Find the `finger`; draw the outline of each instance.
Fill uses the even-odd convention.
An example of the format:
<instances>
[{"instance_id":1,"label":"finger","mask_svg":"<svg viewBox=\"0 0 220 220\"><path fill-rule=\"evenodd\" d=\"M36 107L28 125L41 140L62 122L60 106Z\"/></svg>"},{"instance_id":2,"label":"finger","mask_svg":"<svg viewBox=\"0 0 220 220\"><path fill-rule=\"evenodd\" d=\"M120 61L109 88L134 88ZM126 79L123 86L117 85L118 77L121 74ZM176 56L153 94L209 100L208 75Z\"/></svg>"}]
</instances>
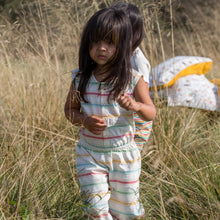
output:
<instances>
[{"instance_id":1,"label":"finger","mask_svg":"<svg viewBox=\"0 0 220 220\"><path fill-rule=\"evenodd\" d=\"M102 131L98 131L92 130L94 131L90 131L94 134L97 135L101 135L102 133Z\"/></svg>"},{"instance_id":2,"label":"finger","mask_svg":"<svg viewBox=\"0 0 220 220\"><path fill-rule=\"evenodd\" d=\"M101 123L101 124L105 123L105 120L102 118L96 116L92 116L92 117L96 123Z\"/></svg>"},{"instance_id":3,"label":"finger","mask_svg":"<svg viewBox=\"0 0 220 220\"><path fill-rule=\"evenodd\" d=\"M94 130L103 131L105 130L107 126L99 126Z\"/></svg>"},{"instance_id":4,"label":"finger","mask_svg":"<svg viewBox=\"0 0 220 220\"><path fill-rule=\"evenodd\" d=\"M118 103L119 102L122 101L125 97L125 95L123 94L121 95L117 98Z\"/></svg>"},{"instance_id":5,"label":"finger","mask_svg":"<svg viewBox=\"0 0 220 220\"><path fill-rule=\"evenodd\" d=\"M100 135L104 132L101 130L97 130L93 129L91 132L94 134L99 135Z\"/></svg>"}]
</instances>

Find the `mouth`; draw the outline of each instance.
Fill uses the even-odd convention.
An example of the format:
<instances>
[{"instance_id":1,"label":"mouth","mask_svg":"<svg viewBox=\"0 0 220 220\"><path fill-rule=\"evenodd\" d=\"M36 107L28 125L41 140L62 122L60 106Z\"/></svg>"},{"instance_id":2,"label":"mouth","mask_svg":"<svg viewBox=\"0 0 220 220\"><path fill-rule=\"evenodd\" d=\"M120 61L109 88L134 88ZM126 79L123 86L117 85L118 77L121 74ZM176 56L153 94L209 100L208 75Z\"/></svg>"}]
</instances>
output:
<instances>
[{"instance_id":1,"label":"mouth","mask_svg":"<svg viewBox=\"0 0 220 220\"><path fill-rule=\"evenodd\" d=\"M98 58L102 60L105 60L106 58L106 56L104 55L98 55Z\"/></svg>"}]
</instances>

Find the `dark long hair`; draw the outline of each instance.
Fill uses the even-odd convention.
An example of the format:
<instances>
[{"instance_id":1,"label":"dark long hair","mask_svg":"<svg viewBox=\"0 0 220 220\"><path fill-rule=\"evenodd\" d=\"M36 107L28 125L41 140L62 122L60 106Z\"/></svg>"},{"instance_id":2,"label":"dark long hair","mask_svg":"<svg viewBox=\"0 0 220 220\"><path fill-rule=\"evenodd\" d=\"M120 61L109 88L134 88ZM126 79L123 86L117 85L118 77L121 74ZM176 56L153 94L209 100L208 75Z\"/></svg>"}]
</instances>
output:
<instances>
[{"instance_id":1,"label":"dark long hair","mask_svg":"<svg viewBox=\"0 0 220 220\"><path fill-rule=\"evenodd\" d=\"M102 41L101 40L113 42L115 46L116 50L113 56L109 62L104 66L105 72L109 71L111 73L104 80L106 86L113 89L110 90L110 94L113 94L114 101L126 88L131 82L131 66L130 59L132 52L132 31L130 23L125 13L116 9L110 8L106 8L100 10L93 15L88 21L85 26L82 34L80 47L79 52L79 71L77 75L79 78L79 83L78 90L80 93L80 98L87 102L84 97L87 85L92 73L96 66L96 64L91 58L89 54L90 47L92 42Z\"/></svg>"},{"instance_id":2,"label":"dark long hair","mask_svg":"<svg viewBox=\"0 0 220 220\"><path fill-rule=\"evenodd\" d=\"M124 11L128 16L130 20L132 27L133 37L132 48L133 52L140 44L143 39L143 20L142 15L138 7L133 4L125 2L117 2L110 7L114 8Z\"/></svg>"}]
</instances>

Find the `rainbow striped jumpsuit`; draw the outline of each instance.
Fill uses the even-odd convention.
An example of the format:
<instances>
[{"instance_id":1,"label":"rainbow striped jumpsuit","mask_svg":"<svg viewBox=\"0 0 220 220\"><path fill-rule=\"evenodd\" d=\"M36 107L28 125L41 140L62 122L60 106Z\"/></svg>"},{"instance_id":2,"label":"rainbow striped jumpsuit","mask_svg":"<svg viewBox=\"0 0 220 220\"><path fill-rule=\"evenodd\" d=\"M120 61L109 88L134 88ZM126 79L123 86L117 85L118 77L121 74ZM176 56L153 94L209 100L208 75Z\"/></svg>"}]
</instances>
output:
<instances>
[{"instance_id":1,"label":"rainbow striped jumpsuit","mask_svg":"<svg viewBox=\"0 0 220 220\"><path fill-rule=\"evenodd\" d=\"M88 219L110 220L112 219L125 220L137 218L144 215L144 210L139 200L139 178L141 170L141 158L140 153L134 140L135 126L132 111L128 111L120 107L118 103L112 99L108 102L109 89L105 88L103 83L97 81L93 75L92 75L88 83L85 97L90 103L86 103L81 100L81 109L82 113L88 116L95 115L105 119L107 127L101 135L95 135L84 128L80 128L80 138L76 148L76 168L79 181L84 211ZM133 77L132 84L128 86L125 94L132 96L134 88L140 77L133 73L132 76ZM78 87L79 80L75 78L76 88Z\"/></svg>"}]
</instances>

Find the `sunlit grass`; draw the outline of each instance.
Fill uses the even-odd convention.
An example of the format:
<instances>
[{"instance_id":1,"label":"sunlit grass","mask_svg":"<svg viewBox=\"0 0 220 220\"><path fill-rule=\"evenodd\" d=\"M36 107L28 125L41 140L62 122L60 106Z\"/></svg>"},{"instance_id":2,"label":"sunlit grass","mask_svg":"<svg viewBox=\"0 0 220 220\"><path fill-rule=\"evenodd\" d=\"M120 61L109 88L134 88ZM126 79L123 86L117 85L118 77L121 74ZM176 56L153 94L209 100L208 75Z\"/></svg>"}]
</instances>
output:
<instances>
[{"instance_id":1,"label":"sunlit grass","mask_svg":"<svg viewBox=\"0 0 220 220\"><path fill-rule=\"evenodd\" d=\"M77 54L80 34L84 23L91 14L102 7L111 5L112 1L93 1L88 5L87 1L79 1L34 1L30 4L25 4L20 7L26 10L27 16L21 16L10 24L5 18L1 20L0 39L0 186L0 219L82 219L83 214L81 208L79 189L75 168L74 148L78 139L77 128L73 127L64 117L63 109L66 95L70 85L71 75L70 71L77 67ZM140 195L146 211L146 219L206 219L215 220L220 218L220 132L219 113L211 113L195 109L167 107L165 102L155 98L154 102L157 108L157 114L149 142L142 152L142 163L141 190ZM162 20L161 10L170 10L169 1L136 1L132 1L142 9L145 22L145 37L141 47L153 66L164 60L173 56L173 52L177 55L197 55L211 57L214 61L210 77L220 77L219 70L219 51L216 45L218 35L207 38L210 31L204 32L201 25L195 32L188 32L182 25L176 26L175 19L175 9L179 6L173 0L173 21L168 13L166 21ZM194 5L203 20L210 19L198 5ZM216 26L219 19L217 9L212 12L216 19L209 24ZM192 22L188 27L195 28L196 24ZM175 24L171 30L170 21Z\"/></svg>"}]
</instances>

